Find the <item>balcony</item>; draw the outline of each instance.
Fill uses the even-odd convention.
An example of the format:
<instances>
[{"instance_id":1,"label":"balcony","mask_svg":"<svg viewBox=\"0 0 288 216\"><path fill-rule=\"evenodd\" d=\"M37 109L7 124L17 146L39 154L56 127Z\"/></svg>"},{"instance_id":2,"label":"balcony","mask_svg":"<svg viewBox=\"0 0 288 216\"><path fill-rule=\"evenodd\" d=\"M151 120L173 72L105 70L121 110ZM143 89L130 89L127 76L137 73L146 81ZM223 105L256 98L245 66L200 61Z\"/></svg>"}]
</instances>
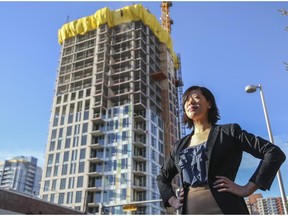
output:
<instances>
[{"instance_id":1,"label":"balcony","mask_svg":"<svg viewBox=\"0 0 288 216\"><path fill-rule=\"evenodd\" d=\"M137 136L134 138L133 143L136 147L141 148L146 147L146 138L144 134L144 138L142 134L142 137Z\"/></svg>"},{"instance_id":2,"label":"balcony","mask_svg":"<svg viewBox=\"0 0 288 216\"><path fill-rule=\"evenodd\" d=\"M167 79L167 75L161 70L160 71L152 73L150 75L155 81L159 81L162 80Z\"/></svg>"},{"instance_id":3,"label":"balcony","mask_svg":"<svg viewBox=\"0 0 288 216\"><path fill-rule=\"evenodd\" d=\"M137 123L139 124L135 124L133 129L136 134L138 135L142 135L146 134L146 125L143 123L141 124Z\"/></svg>"},{"instance_id":4,"label":"balcony","mask_svg":"<svg viewBox=\"0 0 288 216\"><path fill-rule=\"evenodd\" d=\"M134 153L133 158L135 161L140 162L145 162L147 160L146 155L146 153L142 154L138 153Z\"/></svg>"},{"instance_id":5,"label":"balcony","mask_svg":"<svg viewBox=\"0 0 288 216\"><path fill-rule=\"evenodd\" d=\"M134 118L135 122L140 122L138 123L142 122L145 122L147 120L145 118L146 114L145 116L145 111L138 111L140 112L135 112L134 114Z\"/></svg>"},{"instance_id":6,"label":"balcony","mask_svg":"<svg viewBox=\"0 0 288 216\"><path fill-rule=\"evenodd\" d=\"M97 187L93 186L92 187L88 187L87 190L87 191L92 192L101 192L103 189L101 187Z\"/></svg>"},{"instance_id":7,"label":"balcony","mask_svg":"<svg viewBox=\"0 0 288 216\"><path fill-rule=\"evenodd\" d=\"M105 128L103 127L95 127L94 125L93 130L91 133L92 135L97 136L105 135Z\"/></svg>"},{"instance_id":8,"label":"balcony","mask_svg":"<svg viewBox=\"0 0 288 216\"><path fill-rule=\"evenodd\" d=\"M101 124L105 123L105 119L104 121L105 115L101 115L100 113L96 113L93 115L92 122L96 124Z\"/></svg>"},{"instance_id":9,"label":"balcony","mask_svg":"<svg viewBox=\"0 0 288 216\"><path fill-rule=\"evenodd\" d=\"M137 191L146 191L147 190L146 186L146 182L145 181L143 182L144 181L134 180L133 189Z\"/></svg>"},{"instance_id":10,"label":"balcony","mask_svg":"<svg viewBox=\"0 0 288 216\"><path fill-rule=\"evenodd\" d=\"M134 160L134 164L133 169L132 171L135 177L142 177L147 175L146 164L145 162L143 163L136 162L136 164Z\"/></svg>"},{"instance_id":11,"label":"balcony","mask_svg":"<svg viewBox=\"0 0 288 216\"><path fill-rule=\"evenodd\" d=\"M89 147L94 150L100 149L103 149L104 147L104 140L99 140L98 142L94 143L93 142L90 146L89 144Z\"/></svg>"},{"instance_id":12,"label":"balcony","mask_svg":"<svg viewBox=\"0 0 288 216\"><path fill-rule=\"evenodd\" d=\"M134 110L137 110L135 111L146 109L146 98L143 97L143 98L140 99L139 97L139 99L135 98L134 101Z\"/></svg>"},{"instance_id":13,"label":"balcony","mask_svg":"<svg viewBox=\"0 0 288 216\"><path fill-rule=\"evenodd\" d=\"M104 159L99 157L95 157L93 158L89 158L88 161L92 163L103 162L104 160Z\"/></svg>"}]
</instances>

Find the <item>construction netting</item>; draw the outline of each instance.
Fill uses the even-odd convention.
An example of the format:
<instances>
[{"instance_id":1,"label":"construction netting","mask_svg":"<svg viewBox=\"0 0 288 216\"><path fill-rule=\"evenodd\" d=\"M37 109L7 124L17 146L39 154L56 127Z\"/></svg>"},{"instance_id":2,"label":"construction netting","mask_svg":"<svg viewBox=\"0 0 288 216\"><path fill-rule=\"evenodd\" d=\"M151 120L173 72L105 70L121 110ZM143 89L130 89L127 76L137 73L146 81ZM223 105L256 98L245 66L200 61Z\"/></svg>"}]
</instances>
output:
<instances>
[{"instance_id":1,"label":"construction netting","mask_svg":"<svg viewBox=\"0 0 288 216\"><path fill-rule=\"evenodd\" d=\"M166 45L170 52L173 58L174 64L177 69L178 61L176 54L174 53L172 41L170 34L163 28L154 15L150 13L147 9L142 6L142 4L136 4L124 7L118 10L112 11L107 7L101 9L95 12L95 14L75 20L65 24L59 29L58 34L58 40L59 44L63 44L64 40L78 35L83 35L90 31L99 28L103 24L107 24L110 28L128 22L141 20L145 25L149 26L149 27L158 39L158 40Z\"/></svg>"}]
</instances>

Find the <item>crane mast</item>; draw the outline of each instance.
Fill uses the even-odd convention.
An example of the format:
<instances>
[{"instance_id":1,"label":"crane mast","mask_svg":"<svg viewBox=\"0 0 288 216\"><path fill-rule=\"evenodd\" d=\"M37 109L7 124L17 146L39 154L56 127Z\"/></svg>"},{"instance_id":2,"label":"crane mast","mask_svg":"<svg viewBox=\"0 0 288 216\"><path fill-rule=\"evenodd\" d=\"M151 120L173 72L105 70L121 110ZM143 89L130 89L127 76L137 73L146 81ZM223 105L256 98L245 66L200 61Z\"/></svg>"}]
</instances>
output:
<instances>
[{"instance_id":1,"label":"crane mast","mask_svg":"<svg viewBox=\"0 0 288 216\"><path fill-rule=\"evenodd\" d=\"M173 20L170 17L170 7L172 6L172 2L170 1L163 1L161 4L161 19L163 28L170 34L171 32L171 25L173 24Z\"/></svg>"},{"instance_id":2,"label":"crane mast","mask_svg":"<svg viewBox=\"0 0 288 216\"><path fill-rule=\"evenodd\" d=\"M176 86L178 87L177 89L179 102L178 100L179 114L180 137L184 137L186 134L185 126L182 124L181 123L183 116L183 114L182 103L181 103L183 95L183 84L181 66L181 59L180 54L177 55L179 67L177 68L176 75ZM171 33L171 25L173 24L173 20L170 17L170 7L172 7L172 1L163 1L161 4L161 16L162 26L170 35Z\"/></svg>"}]
</instances>

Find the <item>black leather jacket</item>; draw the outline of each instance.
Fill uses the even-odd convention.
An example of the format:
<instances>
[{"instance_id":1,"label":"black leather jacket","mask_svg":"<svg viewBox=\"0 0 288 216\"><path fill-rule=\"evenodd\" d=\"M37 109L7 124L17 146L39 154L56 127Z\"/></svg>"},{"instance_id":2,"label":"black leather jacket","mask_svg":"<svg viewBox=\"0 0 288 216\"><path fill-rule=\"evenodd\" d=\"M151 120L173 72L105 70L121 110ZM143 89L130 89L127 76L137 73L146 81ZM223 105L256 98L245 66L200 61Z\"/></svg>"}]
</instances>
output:
<instances>
[{"instance_id":1,"label":"black leather jacket","mask_svg":"<svg viewBox=\"0 0 288 216\"><path fill-rule=\"evenodd\" d=\"M242 159L243 150L256 158L260 159L260 163L254 173L249 180L257 185L262 190L269 190L277 172L283 162L285 161L286 157L279 147L270 142L245 131L237 124L226 124L224 125L215 125L211 128L206 145L207 151L206 173L208 173L208 184L213 195L220 208L224 214L249 214L247 207L243 198L227 192L218 192L213 188L212 183L216 180L215 176L225 176L234 182ZM179 153L189 145L189 142L193 132L175 143L174 147L161 169L160 173L157 178L158 187L165 207L169 207L168 199L175 194L170 183L177 173L182 174L179 165ZM186 202L184 202L182 214L185 214L185 206Z\"/></svg>"}]
</instances>

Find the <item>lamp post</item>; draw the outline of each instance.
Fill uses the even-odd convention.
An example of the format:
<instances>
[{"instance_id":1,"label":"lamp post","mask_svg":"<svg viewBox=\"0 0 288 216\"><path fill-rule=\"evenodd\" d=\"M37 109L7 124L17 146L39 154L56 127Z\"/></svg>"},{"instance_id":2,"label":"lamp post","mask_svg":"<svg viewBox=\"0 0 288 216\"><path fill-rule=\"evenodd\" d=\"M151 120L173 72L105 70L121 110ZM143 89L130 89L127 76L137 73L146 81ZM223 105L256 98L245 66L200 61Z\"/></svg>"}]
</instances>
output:
<instances>
[{"instance_id":1,"label":"lamp post","mask_svg":"<svg viewBox=\"0 0 288 216\"><path fill-rule=\"evenodd\" d=\"M254 93L257 89L257 87L260 91L260 94L263 108L266 122L266 125L268 130L269 136L271 143L274 143L274 138L273 138L271 129L269 120L267 111L266 106L262 89L262 87L259 83L259 85L248 85L245 87L245 91L248 93ZM283 205L283 207L285 215L287 215L287 210L286 206L287 202L284 188L281 174L280 169L279 169L277 173L277 177L280 191L282 199Z\"/></svg>"}]
</instances>

